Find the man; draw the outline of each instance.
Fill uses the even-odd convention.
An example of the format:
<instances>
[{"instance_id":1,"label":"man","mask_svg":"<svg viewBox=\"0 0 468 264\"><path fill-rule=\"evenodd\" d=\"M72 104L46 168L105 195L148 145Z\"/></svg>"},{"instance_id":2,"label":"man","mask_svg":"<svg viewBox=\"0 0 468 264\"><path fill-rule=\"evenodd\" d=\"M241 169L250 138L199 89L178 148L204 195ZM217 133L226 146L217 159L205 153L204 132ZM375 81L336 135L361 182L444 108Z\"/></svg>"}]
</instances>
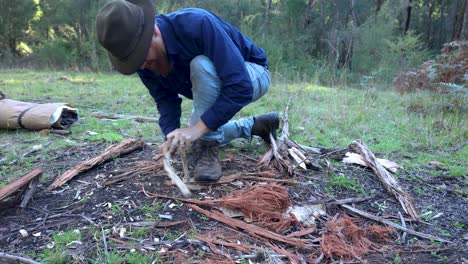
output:
<instances>
[{"instance_id":1,"label":"man","mask_svg":"<svg viewBox=\"0 0 468 264\"><path fill-rule=\"evenodd\" d=\"M192 176L199 181L215 181L221 177L221 168L218 156L218 146L240 137L249 138L253 135L259 136L269 143L269 133L275 136L275 132L279 125L278 113L274 112L258 116L229 121L242 107L258 99L266 93L270 84L270 74L267 68L268 62L265 52L231 25L217 16L204 10L195 8L185 9L165 15L155 15L155 9L150 0L115 0L102 7L97 16L96 25L98 39L101 45L108 50L110 61L119 72L128 75L136 72L155 100L160 115L159 125L167 140L161 147L163 152L175 152L179 147L189 146L194 142L195 163ZM181 100L180 95L193 100L193 107L190 126L186 128L180 128Z\"/></svg>"}]
</instances>

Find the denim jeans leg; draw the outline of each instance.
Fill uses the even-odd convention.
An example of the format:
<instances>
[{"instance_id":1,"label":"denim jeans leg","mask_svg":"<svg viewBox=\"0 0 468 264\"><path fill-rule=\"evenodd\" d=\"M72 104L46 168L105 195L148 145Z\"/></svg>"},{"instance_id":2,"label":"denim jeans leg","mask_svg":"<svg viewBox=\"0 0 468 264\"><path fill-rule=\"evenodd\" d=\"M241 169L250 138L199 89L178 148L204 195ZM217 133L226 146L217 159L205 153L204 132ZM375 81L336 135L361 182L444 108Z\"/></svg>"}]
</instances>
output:
<instances>
[{"instance_id":1,"label":"denim jeans leg","mask_svg":"<svg viewBox=\"0 0 468 264\"><path fill-rule=\"evenodd\" d=\"M209 58L203 55L199 55L192 60L190 64L193 99L193 107L191 121L192 126L200 119L201 115L213 105L220 93L221 89L221 82L217 75L215 67ZM251 138L251 130L254 123L253 116L236 120L230 121L216 130L205 134L202 139L210 141L217 141L223 144L227 143L236 138ZM266 93L270 85L270 75L267 69L260 65L254 63L246 62L246 67L251 79L254 88L252 101L256 101Z\"/></svg>"}]
</instances>

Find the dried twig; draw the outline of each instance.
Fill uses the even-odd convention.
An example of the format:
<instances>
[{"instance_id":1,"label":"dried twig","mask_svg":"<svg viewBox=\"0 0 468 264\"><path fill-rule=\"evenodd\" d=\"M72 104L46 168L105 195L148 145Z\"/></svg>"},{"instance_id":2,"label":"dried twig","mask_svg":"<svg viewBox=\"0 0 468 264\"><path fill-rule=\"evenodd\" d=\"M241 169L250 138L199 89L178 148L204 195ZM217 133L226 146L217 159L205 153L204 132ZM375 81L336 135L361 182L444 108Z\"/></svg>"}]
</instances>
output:
<instances>
[{"instance_id":1,"label":"dried twig","mask_svg":"<svg viewBox=\"0 0 468 264\"><path fill-rule=\"evenodd\" d=\"M405 228L407 228L405 221L400 211L398 211L398 214L400 218L402 227ZM407 233L405 232L404 231L401 237L401 241L403 244L407 241L406 240Z\"/></svg>"},{"instance_id":2,"label":"dried twig","mask_svg":"<svg viewBox=\"0 0 468 264\"><path fill-rule=\"evenodd\" d=\"M101 229L102 233L102 236L104 247L105 252L104 259L105 264L107 261L108 252L108 248L105 232L102 224L100 224Z\"/></svg>"},{"instance_id":3,"label":"dried twig","mask_svg":"<svg viewBox=\"0 0 468 264\"><path fill-rule=\"evenodd\" d=\"M185 145L183 146L181 146L179 150L181 157L182 164L183 168L184 176L183 178L183 182L188 182L188 181L190 177L188 168L188 164L186 152L186 148Z\"/></svg>"},{"instance_id":4,"label":"dried twig","mask_svg":"<svg viewBox=\"0 0 468 264\"><path fill-rule=\"evenodd\" d=\"M370 199L372 197L364 197L360 198L349 198L337 200L333 199L321 200L308 201L309 206L310 205L319 204L327 204L340 205L345 204L358 203L366 201Z\"/></svg>"},{"instance_id":5,"label":"dried twig","mask_svg":"<svg viewBox=\"0 0 468 264\"><path fill-rule=\"evenodd\" d=\"M94 112L90 114L92 117L110 119L131 119L141 123L146 122L158 122L158 119L156 118L147 117L139 116L130 116L115 114L111 114L100 112Z\"/></svg>"},{"instance_id":6,"label":"dried twig","mask_svg":"<svg viewBox=\"0 0 468 264\"><path fill-rule=\"evenodd\" d=\"M170 161L170 153L166 151L165 155L164 164L164 168L168 175L180 190L185 197L189 197L191 194L190 190L188 188L185 184L176 173L173 167L171 166Z\"/></svg>"},{"instance_id":7,"label":"dried twig","mask_svg":"<svg viewBox=\"0 0 468 264\"><path fill-rule=\"evenodd\" d=\"M24 195L20 205L21 208L25 208L30 200L34 194L37 188L40 178L41 175L37 175L39 176L37 177L30 182L30 184L29 188Z\"/></svg>"},{"instance_id":8,"label":"dried twig","mask_svg":"<svg viewBox=\"0 0 468 264\"><path fill-rule=\"evenodd\" d=\"M78 164L78 165L67 171L58 178L50 185L48 189L49 191L61 186L67 182L80 173L88 170L104 162L117 157L121 155L127 154L136 150L143 148L144 144L143 139L124 139L123 141L110 147L105 151L99 155L93 158Z\"/></svg>"},{"instance_id":9,"label":"dried twig","mask_svg":"<svg viewBox=\"0 0 468 264\"><path fill-rule=\"evenodd\" d=\"M398 182L396 178L389 173L377 160L374 155L369 149L366 145L358 141L354 141L350 146L355 152L361 154L364 160L368 167L370 167L379 178L389 192L393 194L400 203L404 211L410 215L414 220L419 220L420 218L413 203L413 199L409 193L405 192Z\"/></svg>"},{"instance_id":10,"label":"dried twig","mask_svg":"<svg viewBox=\"0 0 468 264\"><path fill-rule=\"evenodd\" d=\"M343 207L358 215L387 225L400 230L419 237L437 241L445 243L452 243L452 242L432 235L419 232L406 228L392 222L381 217L376 216L348 205L340 205Z\"/></svg>"},{"instance_id":11,"label":"dried twig","mask_svg":"<svg viewBox=\"0 0 468 264\"><path fill-rule=\"evenodd\" d=\"M15 263L34 264L41 264L38 262L34 261L34 260L22 257L0 252L0 260L3 260L8 263L10 262Z\"/></svg>"}]
</instances>

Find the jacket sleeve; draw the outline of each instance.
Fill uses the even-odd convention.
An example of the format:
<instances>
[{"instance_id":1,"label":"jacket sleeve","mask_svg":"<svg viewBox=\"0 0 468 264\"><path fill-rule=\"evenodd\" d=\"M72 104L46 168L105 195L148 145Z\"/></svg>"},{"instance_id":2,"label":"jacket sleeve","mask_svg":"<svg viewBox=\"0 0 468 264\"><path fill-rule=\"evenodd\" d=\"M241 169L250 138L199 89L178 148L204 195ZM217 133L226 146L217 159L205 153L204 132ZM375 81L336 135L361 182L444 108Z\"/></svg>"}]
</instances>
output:
<instances>
[{"instance_id":1,"label":"jacket sleeve","mask_svg":"<svg viewBox=\"0 0 468 264\"><path fill-rule=\"evenodd\" d=\"M221 91L219 96L215 102L201 117L202 121L206 124L209 129L213 131L228 122L235 114L252 101L253 87L245 65L245 60L227 32L219 22L215 21L213 17L209 16L204 16L201 20L200 24L201 32L197 42L203 54L209 58L213 63L217 71L218 76L222 83Z\"/></svg>"},{"instance_id":2,"label":"jacket sleeve","mask_svg":"<svg viewBox=\"0 0 468 264\"><path fill-rule=\"evenodd\" d=\"M168 89L164 89L161 84L152 75L145 70L139 70L137 72L141 80L146 87L153 98L156 104L159 114L159 126L165 137L171 132L176 129L180 128L181 106L182 99L178 95L177 93Z\"/></svg>"}]
</instances>

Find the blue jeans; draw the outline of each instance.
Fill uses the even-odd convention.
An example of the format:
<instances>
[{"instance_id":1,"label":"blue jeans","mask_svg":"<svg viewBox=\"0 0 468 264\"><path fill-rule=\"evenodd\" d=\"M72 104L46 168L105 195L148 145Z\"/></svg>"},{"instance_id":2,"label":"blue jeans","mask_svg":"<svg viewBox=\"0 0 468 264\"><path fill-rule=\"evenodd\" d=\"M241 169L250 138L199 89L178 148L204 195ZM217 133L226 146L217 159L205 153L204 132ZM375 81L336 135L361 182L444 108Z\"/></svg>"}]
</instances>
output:
<instances>
[{"instance_id":1,"label":"blue jeans","mask_svg":"<svg viewBox=\"0 0 468 264\"><path fill-rule=\"evenodd\" d=\"M192 60L190 64L190 76L192 84L193 102L193 106L191 118L191 125L194 125L207 110L214 104L220 93L222 84L218 76L215 68L211 60L207 57L203 55L199 55ZM250 138L252 127L254 123L253 116L236 120L230 121L216 130L206 134L201 138L208 141L217 141L223 145L237 138ZM249 62L246 62L245 64L253 85L253 95L252 102L256 101L266 93L270 85L270 73L266 67Z\"/></svg>"}]
</instances>

